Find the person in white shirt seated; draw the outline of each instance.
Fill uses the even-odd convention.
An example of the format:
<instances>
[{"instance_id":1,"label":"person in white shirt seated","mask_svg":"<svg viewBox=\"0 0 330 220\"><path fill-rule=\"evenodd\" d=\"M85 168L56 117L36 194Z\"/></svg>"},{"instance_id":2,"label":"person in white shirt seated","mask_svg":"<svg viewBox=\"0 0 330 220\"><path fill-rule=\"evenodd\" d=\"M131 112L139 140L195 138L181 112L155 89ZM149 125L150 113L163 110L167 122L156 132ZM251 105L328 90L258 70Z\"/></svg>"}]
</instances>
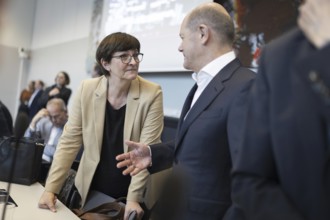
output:
<instances>
[{"instance_id":1,"label":"person in white shirt seated","mask_svg":"<svg viewBox=\"0 0 330 220\"><path fill-rule=\"evenodd\" d=\"M46 108L41 109L33 118L28 128L25 133L24 137L37 137L44 140L45 146L44 151L42 157L43 160L51 163L53 159L53 156L55 152L58 141L62 134L64 126L68 119L67 110L66 106L63 100L59 98L53 98L47 102Z\"/></svg>"}]
</instances>

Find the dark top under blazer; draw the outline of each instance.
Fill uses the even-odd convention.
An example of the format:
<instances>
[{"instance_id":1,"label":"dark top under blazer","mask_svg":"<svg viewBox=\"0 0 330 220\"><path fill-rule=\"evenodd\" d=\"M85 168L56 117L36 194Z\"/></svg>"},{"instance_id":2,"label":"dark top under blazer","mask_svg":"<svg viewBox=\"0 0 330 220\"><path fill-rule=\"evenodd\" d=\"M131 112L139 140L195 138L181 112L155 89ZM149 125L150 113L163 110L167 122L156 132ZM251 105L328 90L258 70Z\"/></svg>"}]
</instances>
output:
<instances>
[{"instance_id":1,"label":"dark top under blazer","mask_svg":"<svg viewBox=\"0 0 330 220\"><path fill-rule=\"evenodd\" d=\"M255 73L246 68L241 67L239 60L235 59L227 65L215 76L202 93L184 120L184 116L190 105L196 84L188 96L183 108L179 122L178 130L175 141L168 143L151 146L152 154L152 161L153 165L149 169L150 172L156 172L160 170L173 165L173 171L180 169L184 170L187 200L184 210L186 219L200 219L201 214L204 219L221 219L227 209L231 205L230 190L230 170L232 165L229 146L228 142L231 137L227 130L228 122L227 118L233 101L238 95L244 86L252 82L255 75Z\"/></svg>"},{"instance_id":2,"label":"dark top under blazer","mask_svg":"<svg viewBox=\"0 0 330 220\"><path fill-rule=\"evenodd\" d=\"M263 50L258 74L251 92L248 120L249 127L246 131L244 145L238 154L237 163L234 163L233 192L233 200L243 209L246 219L261 220L330 220L330 156L329 139L330 93L323 91L330 90L330 45L320 50L316 50L299 29L295 29L267 46Z\"/></svg>"}]
</instances>

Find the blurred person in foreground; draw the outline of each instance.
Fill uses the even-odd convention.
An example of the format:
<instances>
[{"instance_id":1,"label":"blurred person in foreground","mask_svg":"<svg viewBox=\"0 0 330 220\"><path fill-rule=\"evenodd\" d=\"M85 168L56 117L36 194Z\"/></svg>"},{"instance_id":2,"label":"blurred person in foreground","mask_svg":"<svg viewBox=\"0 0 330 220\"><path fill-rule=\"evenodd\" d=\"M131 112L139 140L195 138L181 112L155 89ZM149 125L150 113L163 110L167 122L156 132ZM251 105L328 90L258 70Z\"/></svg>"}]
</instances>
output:
<instances>
[{"instance_id":1,"label":"blurred person in foreground","mask_svg":"<svg viewBox=\"0 0 330 220\"><path fill-rule=\"evenodd\" d=\"M233 138L237 135L228 128L237 122L227 120L235 99L254 81L255 73L248 69L242 67L233 50L233 43L235 34L233 22L229 14L219 3L206 3L200 5L191 11L183 20L180 31L181 43L178 49L185 56L183 65L186 69L194 71L192 77L196 82L186 100L181 113L176 138L172 142L149 146L145 143L125 142L134 150L128 153L116 156L118 160L124 160L118 163L118 167L129 167L122 173L134 175L147 167L150 173L154 173L167 167L173 166L174 178L168 182L171 188L165 188L162 196L154 211L155 219L169 219L210 220L221 219L231 204L230 172L232 165L230 150L237 144ZM245 108L239 109L244 112Z\"/></svg>"},{"instance_id":2,"label":"blurred person in foreground","mask_svg":"<svg viewBox=\"0 0 330 220\"><path fill-rule=\"evenodd\" d=\"M263 49L256 81L251 90L247 121L244 140L233 167L233 200L242 210L246 220L330 220L330 65L329 61L330 53L330 0L307 0L300 8L300 14L298 18L298 26L278 39L269 44Z\"/></svg>"},{"instance_id":3,"label":"blurred person in foreground","mask_svg":"<svg viewBox=\"0 0 330 220\"><path fill-rule=\"evenodd\" d=\"M144 55L140 51L140 42L134 36L124 33L117 32L106 36L99 45L96 54L96 60L107 74L100 77L88 79L83 81L77 91L70 110L70 115L57 148L45 187L45 191L39 200L39 207L49 209L55 213L56 195L60 190L65 180L68 171L83 143L84 149L75 180L75 185L81 197L82 208L87 201L88 195L91 190L100 192L115 198L128 197L125 209L125 219L127 219L130 212L135 210L140 220L144 212L140 205L145 200L143 198L149 175L147 171L133 177L122 175L122 170L117 169L115 156L129 150L124 140L129 139L151 144L160 142L160 138L163 126L163 104L161 87L138 76L139 65Z\"/></svg>"},{"instance_id":4,"label":"blurred person in foreground","mask_svg":"<svg viewBox=\"0 0 330 220\"><path fill-rule=\"evenodd\" d=\"M0 137L6 136L9 137L12 135L13 135L13 120L11 115L8 109L5 104L0 101Z\"/></svg>"}]
</instances>

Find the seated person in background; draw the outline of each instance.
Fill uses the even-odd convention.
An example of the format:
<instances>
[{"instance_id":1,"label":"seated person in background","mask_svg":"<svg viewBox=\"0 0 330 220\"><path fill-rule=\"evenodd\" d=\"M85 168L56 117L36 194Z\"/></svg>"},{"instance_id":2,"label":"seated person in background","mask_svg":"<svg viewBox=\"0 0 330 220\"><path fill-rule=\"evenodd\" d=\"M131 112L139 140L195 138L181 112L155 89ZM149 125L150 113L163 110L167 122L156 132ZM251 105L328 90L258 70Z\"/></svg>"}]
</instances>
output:
<instances>
[{"instance_id":1,"label":"seated person in background","mask_svg":"<svg viewBox=\"0 0 330 220\"><path fill-rule=\"evenodd\" d=\"M67 72L62 71L58 73L55 79L55 84L51 86L46 88L44 92L40 98L39 103L41 107L45 107L47 102L51 99L54 98L61 98L65 103L67 106L72 90L66 87L70 82L70 78Z\"/></svg>"},{"instance_id":2,"label":"seated person in background","mask_svg":"<svg viewBox=\"0 0 330 220\"><path fill-rule=\"evenodd\" d=\"M29 127L25 133L25 137L31 137L36 136L44 140L45 146L43 154L42 159L50 163L53 159L53 156L55 152L58 141L63 132L63 128L68 119L66 106L63 100L58 98L55 98L48 101L46 108L40 110L34 117L31 122Z\"/></svg>"},{"instance_id":3,"label":"seated person in background","mask_svg":"<svg viewBox=\"0 0 330 220\"><path fill-rule=\"evenodd\" d=\"M7 107L0 101L0 137L6 136L10 136L13 135L13 121L10 113Z\"/></svg>"},{"instance_id":4,"label":"seated person in background","mask_svg":"<svg viewBox=\"0 0 330 220\"><path fill-rule=\"evenodd\" d=\"M22 91L20 95L20 103L16 117L15 118L14 129L15 131L19 126L22 131L26 130L29 124L29 112L28 103L32 94L33 94L34 90L35 81L30 81L27 87L23 90Z\"/></svg>"},{"instance_id":5,"label":"seated person in background","mask_svg":"<svg viewBox=\"0 0 330 220\"><path fill-rule=\"evenodd\" d=\"M34 91L30 98L28 103L29 115L29 121L33 120L32 119L37 113L41 108L40 103L39 105L39 100L44 91L44 82L40 80L36 80L34 86Z\"/></svg>"},{"instance_id":6,"label":"seated person in background","mask_svg":"<svg viewBox=\"0 0 330 220\"><path fill-rule=\"evenodd\" d=\"M118 32L109 35L102 40L96 52L96 59L106 74L100 77L88 79L83 81L77 91L72 106L69 119L61 136L47 180L44 192L39 201L39 207L56 212L55 202L56 196L60 191L73 162L83 143L84 149L75 180L75 185L81 197L81 203L83 207L88 199L88 195L91 190L100 192L114 198L127 197L125 212L125 220L131 211L136 211L140 220L144 212L140 205L145 199L144 195L149 175L147 171L133 177L122 175L122 170L116 168L116 161L115 156L121 152L127 152L128 149L123 140L129 139L151 144L160 142L160 138L163 126L163 104L161 87L138 76L139 64L142 60L143 54L140 53L140 43L135 37L125 33Z\"/></svg>"},{"instance_id":7,"label":"seated person in background","mask_svg":"<svg viewBox=\"0 0 330 220\"><path fill-rule=\"evenodd\" d=\"M20 104L22 104L27 105L30 98L34 91L35 81L30 81L27 87L28 88L23 89L20 95Z\"/></svg>"}]
</instances>

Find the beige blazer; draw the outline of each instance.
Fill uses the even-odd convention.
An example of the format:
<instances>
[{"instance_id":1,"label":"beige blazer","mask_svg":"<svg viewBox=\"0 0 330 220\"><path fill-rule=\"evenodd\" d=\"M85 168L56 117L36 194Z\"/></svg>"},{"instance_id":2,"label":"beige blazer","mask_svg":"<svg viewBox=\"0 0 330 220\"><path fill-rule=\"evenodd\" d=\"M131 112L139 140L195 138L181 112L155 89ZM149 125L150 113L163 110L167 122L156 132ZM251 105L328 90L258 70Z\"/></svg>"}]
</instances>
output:
<instances>
[{"instance_id":1,"label":"beige blazer","mask_svg":"<svg viewBox=\"0 0 330 220\"><path fill-rule=\"evenodd\" d=\"M47 191L58 193L66 179L66 175L82 144L84 145L84 149L75 181L76 186L82 198L82 204L84 204L96 169L99 162L102 145L106 103L107 99L107 78L103 76L99 78L84 80L78 89L71 108L69 112L69 117L58 145L45 187ZM124 130L124 140L129 140L151 144L160 142L160 138L163 127L163 104L161 87L138 76L131 84L128 95L127 100ZM128 191L127 200L133 201L142 202L149 175L149 171L143 171L132 178L130 186ZM124 143L124 153L128 150Z\"/></svg>"}]
</instances>

